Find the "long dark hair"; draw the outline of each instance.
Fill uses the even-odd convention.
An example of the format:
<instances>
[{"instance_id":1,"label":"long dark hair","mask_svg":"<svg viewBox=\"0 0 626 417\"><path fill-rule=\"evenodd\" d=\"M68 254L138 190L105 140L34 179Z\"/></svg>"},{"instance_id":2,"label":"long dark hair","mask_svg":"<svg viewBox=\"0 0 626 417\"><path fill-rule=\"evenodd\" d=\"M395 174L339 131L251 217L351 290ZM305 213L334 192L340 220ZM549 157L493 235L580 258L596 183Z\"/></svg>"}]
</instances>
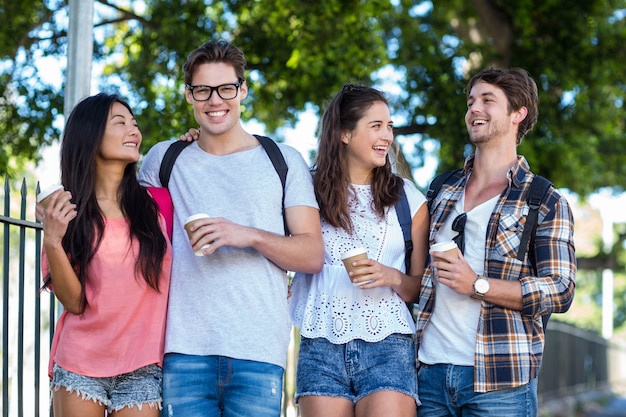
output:
<instances>
[{"instance_id":1,"label":"long dark hair","mask_svg":"<svg viewBox=\"0 0 626 417\"><path fill-rule=\"evenodd\" d=\"M82 288L81 303L82 309L86 304L85 285L88 280L87 268L99 246L103 235L105 224L104 216L97 202L95 191L96 171L96 158L102 143L111 107L117 102L123 105L133 114L128 104L117 95L113 94L100 93L83 100L76 105L67 119L61 147L61 178L64 188L72 193L73 202L77 207L77 217L69 223L67 231L62 241L63 246L76 272ZM135 267L135 273L142 275L147 284L158 292L162 265L167 246L158 221L158 207L145 188L141 187L136 176L137 163L131 163L126 166L118 191L121 209L129 224L131 239L137 239L140 249Z\"/></svg>"},{"instance_id":2,"label":"long dark hair","mask_svg":"<svg viewBox=\"0 0 626 417\"><path fill-rule=\"evenodd\" d=\"M382 102L388 105L388 101L382 92L373 88L348 84L331 100L323 115L317 157L314 167L313 177L314 187L322 218L332 226L342 228L351 233L353 228L349 213L348 202L350 183L346 145L341 139L341 132L354 130L358 122L375 102ZM371 185L373 197L374 209L379 216L383 217L385 208L394 204L399 198L399 187L403 186L403 180L392 172L392 167L388 156L384 166L374 168Z\"/></svg>"}]
</instances>

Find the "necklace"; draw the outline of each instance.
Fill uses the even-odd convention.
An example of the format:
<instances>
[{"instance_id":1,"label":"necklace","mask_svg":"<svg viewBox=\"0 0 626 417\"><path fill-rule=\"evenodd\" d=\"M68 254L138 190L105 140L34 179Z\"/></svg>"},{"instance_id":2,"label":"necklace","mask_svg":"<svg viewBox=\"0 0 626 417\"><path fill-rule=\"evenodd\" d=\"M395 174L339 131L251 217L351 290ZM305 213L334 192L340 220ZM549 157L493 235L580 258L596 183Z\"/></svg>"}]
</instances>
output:
<instances>
[{"instance_id":1,"label":"necklace","mask_svg":"<svg viewBox=\"0 0 626 417\"><path fill-rule=\"evenodd\" d=\"M376 212L372 209L373 205L373 200L371 194L371 188L360 187L359 189L352 187L353 192L350 196L348 203L350 218L353 226L353 230L351 236L355 237L361 245L369 251L370 247L375 245L377 240L379 242L376 254L375 260L379 262L387 235L388 227L388 211L386 209L382 220L380 219ZM369 246L366 242L367 235L371 236L367 240L370 244ZM358 234L361 229L363 234Z\"/></svg>"}]
</instances>

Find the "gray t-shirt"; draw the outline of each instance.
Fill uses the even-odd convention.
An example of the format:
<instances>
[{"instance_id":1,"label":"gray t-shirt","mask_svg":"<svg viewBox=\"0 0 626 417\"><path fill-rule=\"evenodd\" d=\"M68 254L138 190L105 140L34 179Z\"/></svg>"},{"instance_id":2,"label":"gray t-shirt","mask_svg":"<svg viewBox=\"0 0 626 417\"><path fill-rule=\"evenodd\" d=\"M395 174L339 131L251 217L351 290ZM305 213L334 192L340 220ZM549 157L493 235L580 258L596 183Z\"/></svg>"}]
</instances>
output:
<instances>
[{"instance_id":1,"label":"gray t-shirt","mask_svg":"<svg viewBox=\"0 0 626 417\"><path fill-rule=\"evenodd\" d=\"M194 355L219 355L274 364L284 368L290 333L290 325L287 300L287 276L285 272L253 248L220 247L214 254L201 257L194 255L183 225L185 219L191 214L206 213L213 217L223 217L236 223L284 235L282 211L282 186L278 175L262 146L228 155L218 156L204 152L195 142L181 152L174 165L168 187L174 204L173 261L167 320L165 351ZM310 172L302 156L293 148L283 144L278 144L289 167L285 191L285 207L300 206L318 207L315 199ZM173 141L165 141L155 145L145 157L138 175L142 185L161 186L157 173L166 150Z\"/></svg>"}]
</instances>

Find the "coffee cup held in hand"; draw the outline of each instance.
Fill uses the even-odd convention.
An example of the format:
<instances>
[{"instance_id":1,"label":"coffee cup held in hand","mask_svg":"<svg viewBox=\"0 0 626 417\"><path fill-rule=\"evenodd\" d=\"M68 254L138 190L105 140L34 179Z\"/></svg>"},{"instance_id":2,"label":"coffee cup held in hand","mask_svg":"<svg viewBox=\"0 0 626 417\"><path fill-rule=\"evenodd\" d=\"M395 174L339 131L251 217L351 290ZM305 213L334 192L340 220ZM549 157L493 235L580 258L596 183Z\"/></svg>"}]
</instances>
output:
<instances>
[{"instance_id":1,"label":"coffee cup held in hand","mask_svg":"<svg viewBox=\"0 0 626 417\"><path fill-rule=\"evenodd\" d=\"M188 217L185 221L184 227L187 232L189 239L191 239L192 231L191 233L190 226L197 220L211 217L205 213L198 213ZM205 245L199 250L194 252L196 256L203 256L203 251L211 246L210 243Z\"/></svg>"},{"instance_id":2,"label":"coffee cup held in hand","mask_svg":"<svg viewBox=\"0 0 626 417\"><path fill-rule=\"evenodd\" d=\"M353 261L364 259L368 259L367 249L363 248L355 248L344 253L341 258L348 273L355 270L355 274L351 278L353 284L358 286L367 283L367 281L363 282L354 282L354 279L360 275L356 272L364 266L356 267L352 265Z\"/></svg>"},{"instance_id":3,"label":"coffee cup held in hand","mask_svg":"<svg viewBox=\"0 0 626 417\"><path fill-rule=\"evenodd\" d=\"M59 184L55 184L47 188L42 191L37 195L36 202L41 205L44 209L47 208L50 202L52 194L61 189L63 189L63 186Z\"/></svg>"},{"instance_id":4,"label":"coffee cup held in hand","mask_svg":"<svg viewBox=\"0 0 626 417\"><path fill-rule=\"evenodd\" d=\"M454 241L450 240L450 241L441 242L433 244L428 251L432 254L434 252L446 252L451 254L455 256L457 255L457 246ZM443 258L435 258L434 255L432 260L443 261Z\"/></svg>"}]
</instances>

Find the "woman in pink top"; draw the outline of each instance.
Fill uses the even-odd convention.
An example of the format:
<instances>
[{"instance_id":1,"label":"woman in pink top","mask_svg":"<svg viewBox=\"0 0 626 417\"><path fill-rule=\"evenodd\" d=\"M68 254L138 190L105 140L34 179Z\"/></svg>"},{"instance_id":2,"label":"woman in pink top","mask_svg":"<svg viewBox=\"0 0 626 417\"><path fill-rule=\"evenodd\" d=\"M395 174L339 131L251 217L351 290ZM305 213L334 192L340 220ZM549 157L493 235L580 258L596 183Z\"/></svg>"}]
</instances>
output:
<instances>
[{"instance_id":1,"label":"woman in pink top","mask_svg":"<svg viewBox=\"0 0 626 417\"><path fill-rule=\"evenodd\" d=\"M54 415L66 417L81 416L158 416L161 405L161 366L171 262L171 246L165 236L165 220L159 213L156 203L136 179L136 169L142 137L130 107L117 96L101 93L81 101L70 114L64 132L61 151L61 178L64 189L54 193L47 208L37 205L37 213L43 224L44 278L64 308L55 331L51 353L50 369Z\"/></svg>"}]
</instances>

